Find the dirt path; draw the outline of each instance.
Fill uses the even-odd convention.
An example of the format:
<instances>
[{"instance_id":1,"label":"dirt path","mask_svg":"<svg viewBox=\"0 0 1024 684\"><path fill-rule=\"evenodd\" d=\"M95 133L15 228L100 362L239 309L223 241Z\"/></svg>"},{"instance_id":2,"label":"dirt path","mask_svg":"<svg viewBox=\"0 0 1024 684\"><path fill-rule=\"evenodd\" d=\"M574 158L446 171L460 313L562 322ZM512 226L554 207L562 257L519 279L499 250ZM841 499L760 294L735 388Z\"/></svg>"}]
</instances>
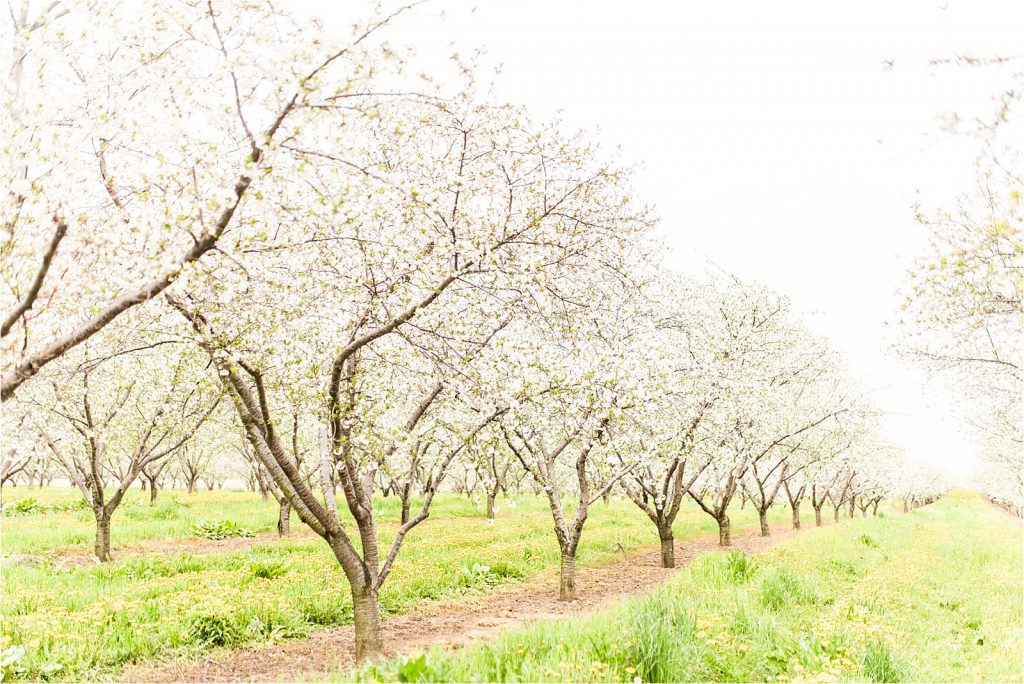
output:
<instances>
[{"instance_id":1,"label":"dirt path","mask_svg":"<svg viewBox=\"0 0 1024 684\"><path fill-rule=\"evenodd\" d=\"M1019 526L1024 526L1024 518L1022 518L998 504L984 497L981 498L992 508L1002 515L1005 518L1013 522Z\"/></svg>"},{"instance_id":2,"label":"dirt path","mask_svg":"<svg viewBox=\"0 0 1024 684\"><path fill-rule=\"evenodd\" d=\"M167 540L154 540L121 547L115 547L112 552L113 559L117 561L148 556L185 553L198 556L243 551L258 545L282 541L298 541L317 538L313 531L303 527L282 538L276 532L262 533L249 537L212 540L196 537L186 537ZM97 565L98 562L93 554L75 546L47 553L31 554L12 554L4 557L4 561L12 564L37 565L47 560L52 560L58 568L64 568Z\"/></svg>"},{"instance_id":3,"label":"dirt path","mask_svg":"<svg viewBox=\"0 0 1024 684\"><path fill-rule=\"evenodd\" d=\"M402 655L439 645L453 650L476 642L494 639L503 630L541 619L589 612L628 596L648 592L666 579L673 570L661 569L659 547L643 549L606 565L579 570L577 580L579 599L571 603L558 602L557 597L558 576L550 572L531 582L501 588L482 596L473 604L450 604L392 618L384 623L385 649L387 656ZM210 657L199 662L165 661L128 669L122 676L123 681L144 682L201 682L291 681L300 674L315 681L320 675L353 666L354 640L353 628L349 626L322 632L305 639L281 643L260 649L242 650ZM749 553L757 553L798 533L791 529L775 531L772 537L764 538L753 534L734 537L732 548ZM717 538L707 537L676 545L676 566L684 566L700 554L718 549Z\"/></svg>"}]
</instances>

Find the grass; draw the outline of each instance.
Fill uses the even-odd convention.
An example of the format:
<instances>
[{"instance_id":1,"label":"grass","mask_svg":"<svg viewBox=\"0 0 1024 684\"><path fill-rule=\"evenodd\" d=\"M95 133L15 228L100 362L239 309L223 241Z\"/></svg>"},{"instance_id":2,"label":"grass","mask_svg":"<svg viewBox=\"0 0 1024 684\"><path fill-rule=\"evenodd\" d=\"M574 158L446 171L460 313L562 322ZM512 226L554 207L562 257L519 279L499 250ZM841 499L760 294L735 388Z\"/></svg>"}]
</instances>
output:
<instances>
[{"instance_id":1,"label":"grass","mask_svg":"<svg viewBox=\"0 0 1024 684\"><path fill-rule=\"evenodd\" d=\"M193 526L204 520L219 520L259 533L276 526L277 504L242 492L162 492L157 506L149 507L138 489L113 522L114 563L62 568L60 554L89 552L92 545L93 523L89 510L16 516L3 519L4 572L0 600L0 661L7 649L24 649L16 666L7 667L8 676L32 679L93 679L115 676L125 664L172 655L190 658L207 654L211 648L235 648L302 636L351 621L350 599L344 576L326 545L317 538L256 540L246 551L195 553L144 553L147 543L194 539ZM502 508L492 526L466 498L446 495L437 498L430 519L410 534L380 597L385 614L405 613L432 601L451 601L507 583L528 580L558 567L559 555L545 502L526 497ZM594 506L578 553L581 566L599 564L628 551L657 543L655 528L634 505L621 501ZM674 532L678 541L717 533L714 521L694 507L681 513ZM392 498L378 501L382 543L391 543L399 514L398 502ZM47 501L69 499L69 491L27 490L5 490L5 497L14 500L22 493ZM749 509L732 514L737 535L757 530L757 516ZM785 525L789 513L782 508L772 514L775 525Z\"/></svg>"},{"instance_id":2,"label":"grass","mask_svg":"<svg viewBox=\"0 0 1024 684\"><path fill-rule=\"evenodd\" d=\"M971 494L955 494L909 515L847 520L842 525L820 529L780 544L753 561L737 553L710 553L697 560L649 597L630 600L587 618L543 622L503 634L493 643L468 648L454 655L438 650L336 676L343 681L635 681L646 681L1022 681L1024 577L1021 528Z\"/></svg>"},{"instance_id":3,"label":"grass","mask_svg":"<svg viewBox=\"0 0 1024 684\"><path fill-rule=\"evenodd\" d=\"M273 532L277 523L277 507L273 499L267 502L249 492L227 491L201 491L191 494L173 490L160 491L155 506L148 505L148 492L133 488L113 516L112 527L112 546L115 556L119 549L155 541L167 542L193 537L193 525L206 519L230 521L242 528L258 533ZM15 554L44 555L59 552L91 552L94 541L95 521L92 510L85 508L77 511L54 512L25 516L4 516L2 523L3 542L2 547L5 555ZM71 503L81 500L81 494L69 488L8 488L4 489L4 505L11 505L30 497L45 503Z\"/></svg>"}]
</instances>

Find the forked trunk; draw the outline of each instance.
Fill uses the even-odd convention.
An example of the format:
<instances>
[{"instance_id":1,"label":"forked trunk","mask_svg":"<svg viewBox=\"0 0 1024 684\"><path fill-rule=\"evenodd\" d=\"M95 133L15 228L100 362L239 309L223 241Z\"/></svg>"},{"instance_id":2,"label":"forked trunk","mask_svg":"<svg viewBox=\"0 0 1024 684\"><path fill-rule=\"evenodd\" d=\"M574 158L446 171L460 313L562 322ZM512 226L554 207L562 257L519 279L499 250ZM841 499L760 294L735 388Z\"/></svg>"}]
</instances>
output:
<instances>
[{"instance_id":1,"label":"forked trunk","mask_svg":"<svg viewBox=\"0 0 1024 684\"><path fill-rule=\"evenodd\" d=\"M486 515L488 520L495 520L494 502L495 504L495 495L488 492L486 502Z\"/></svg>"},{"instance_id":2,"label":"forked trunk","mask_svg":"<svg viewBox=\"0 0 1024 684\"><path fill-rule=\"evenodd\" d=\"M358 588L352 587L353 601L353 612L356 652L356 661L360 663L379 658L383 652L383 645L378 594L370 588L366 587Z\"/></svg>"},{"instance_id":3,"label":"forked trunk","mask_svg":"<svg viewBox=\"0 0 1024 684\"><path fill-rule=\"evenodd\" d=\"M110 549L110 516L104 509L100 508L94 510L97 525L94 550L97 558L100 562L108 562L111 560Z\"/></svg>"},{"instance_id":4,"label":"forked trunk","mask_svg":"<svg viewBox=\"0 0 1024 684\"><path fill-rule=\"evenodd\" d=\"M573 601L576 597L575 572L576 567L574 555L568 553L563 551L561 558L560 573L560 580L559 601Z\"/></svg>"},{"instance_id":5,"label":"forked trunk","mask_svg":"<svg viewBox=\"0 0 1024 684\"><path fill-rule=\"evenodd\" d=\"M720 546L731 546L731 536L730 521L727 515L723 514L717 521L719 528Z\"/></svg>"},{"instance_id":6,"label":"forked trunk","mask_svg":"<svg viewBox=\"0 0 1024 684\"><path fill-rule=\"evenodd\" d=\"M834 509L834 520L837 524L839 522L841 506L835 506Z\"/></svg>"},{"instance_id":7,"label":"forked trunk","mask_svg":"<svg viewBox=\"0 0 1024 684\"><path fill-rule=\"evenodd\" d=\"M880 502L875 500L872 504L872 509L873 515L877 516L878 514L878 507Z\"/></svg>"},{"instance_id":8,"label":"forked trunk","mask_svg":"<svg viewBox=\"0 0 1024 684\"><path fill-rule=\"evenodd\" d=\"M667 568L675 568L674 547L674 538L671 528L665 530L663 529L659 530L659 534L661 546L661 559L662 567Z\"/></svg>"},{"instance_id":9,"label":"forked trunk","mask_svg":"<svg viewBox=\"0 0 1024 684\"><path fill-rule=\"evenodd\" d=\"M279 517L277 527L277 529L279 536L286 536L290 534L290 518L291 504L289 500L285 499L280 501Z\"/></svg>"},{"instance_id":10,"label":"forked trunk","mask_svg":"<svg viewBox=\"0 0 1024 684\"><path fill-rule=\"evenodd\" d=\"M791 504L792 510L792 520L793 528L798 530L801 528L800 507L800 502L796 502Z\"/></svg>"},{"instance_id":11,"label":"forked trunk","mask_svg":"<svg viewBox=\"0 0 1024 684\"><path fill-rule=\"evenodd\" d=\"M770 536L770 530L768 524L767 513L766 509L762 511L759 511L759 515L760 529L761 536L765 537Z\"/></svg>"}]
</instances>

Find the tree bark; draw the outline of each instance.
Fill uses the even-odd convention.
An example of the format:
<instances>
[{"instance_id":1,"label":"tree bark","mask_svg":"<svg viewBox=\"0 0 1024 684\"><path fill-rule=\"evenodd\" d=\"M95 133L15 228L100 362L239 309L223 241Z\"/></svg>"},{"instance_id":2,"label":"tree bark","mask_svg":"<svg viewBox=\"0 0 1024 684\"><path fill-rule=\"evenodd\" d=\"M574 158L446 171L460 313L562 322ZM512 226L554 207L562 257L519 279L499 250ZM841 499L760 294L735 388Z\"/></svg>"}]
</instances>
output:
<instances>
[{"instance_id":1,"label":"tree bark","mask_svg":"<svg viewBox=\"0 0 1024 684\"><path fill-rule=\"evenodd\" d=\"M674 547L674 537L671 529L666 530L659 530L660 541L661 545L661 559L662 567L667 568L675 568Z\"/></svg>"},{"instance_id":2,"label":"tree bark","mask_svg":"<svg viewBox=\"0 0 1024 684\"><path fill-rule=\"evenodd\" d=\"M764 511L759 511L760 533L763 537L770 536L770 530L768 525L767 512L765 509Z\"/></svg>"},{"instance_id":3,"label":"tree bark","mask_svg":"<svg viewBox=\"0 0 1024 684\"><path fill-rule=\"evenodd\" d=\"M792 520L793 528L798 530L801 529L800 506L800 502L795 503L791 504L792 510Z\"/></svg>"},{"instance_id":4,"label":"tree bark","mask_svg":"<svg viewBox=\"0 0 1024 684\"><path fill-rule=\"evenodd\" d=\"M835 506L834 509L834 520L837 524L838 523L840 519L840 514L841 506Z\"/></svg>"},{"instance_id":5,"label":"tree bark","mask_svg":"<svg viewBox=\"0 0 1024 684\"><path fill-rule=\"evenodd\" d=\"M157 483L155 479L149 481L149 505L155 505L158 493L158 487Z\"/></svg>"},{"instance_id":6,"label":"tree bark","mask_svg":"<svg viewBox=\"0 0 1024 684\"><path fill-rule=\"evenodd\" d=\"M100 562L108 562L111 560L110 549L110 516L104 509L100 508L93 511L96 519L96 533L94 550L97 558Z\"/></svg>"},{"instance_id":7,"label":"tree bark","mask_svg":"<svg viewBox=\"0 0 1024 684\"><path fill-rule=\"evenodd\" d=\"M291 504L287 498L283 498L280 502L279 517L277 525L277 529L279 536L288 536L290 533L290 520Z\"/></svg>"},{"instance_id":8,"label":"tree bark","mask_svg":"<svg viewBox=\"0 0 1024 684\"><path fill-rule=\"evenodd\" d=\"M717 521L719 528L720 542L720 546L731 546L731 538L730 521L727 515L723 514Z\"/></svg>"},{"instance_id":9,"label":"tree bark","mask_svg":"<svg viewBox=\"0 0 1024 684\"><path fill-rule=\"evenodd\" d=\"M379 658L383 652L383 645L378 595L371 587L358 587L352 586L354 627L356 647L356 661L360 663Z\"/></svg>"},{"instance_id":10,"label":"tree bark","mask_svg":"<svg viewBox=\"0 0 1024 684\"><path fill-rule=\"evenodd\" d=\"M855 499L851 497L849 504L848 515L849 518L854 518L855 514Z\"/></svg>"},{"instance_id":11,"label":"tree bark","mask_svg":"<svg viewBox=\"0 0 1024 684\"><path fill-rule=\"evenodd\" d=\"M880 502L879 501L875 501L872 505L873 515L876 516L878 515L878 506Z\"/></svg>"},{"instance_id":12,"label":"tree bark","mask_svg":"<svg viewBox=\"0 0 1024 684\"><path fill-rule=\"evenodd\" d=\"M494 502L495 504L495 495L488 492L486 502L486 515L487 519L491 520L495 520Z\"/></svg>"},{"instance_id":13,"label":"tree bark","mask_svg":"<svg viewBox=\"0 0 1024 684\"><path fill-rule=\"evenodd\" d=\"M401 500L401 524L403 525L408 522L410 515L410 504L411 504L409 496L403 496Z\"/></svg>"},{"instance_id":14,"label":"tree bark","mask_svg":"<svg viewBox=\"0 0 1024 684\"><path fill-rule=\"evenodd\" d=\"M909 510L909 506L908 499L904 497L903 504L903 512L908 514Z\"/></svg>"},{"instance_id":15,"label":"tree bark","mask_svg":"<svg viewBox=\"0 0 1024 684\"><path fill-rule=\"evenodd\" d=\"M814 507L815 513L815 522L817 527L821 527L823 523L821 509L822 507Z\"/></svg>"},{"instance_id":16,"label":"tree bark","mask_svg":"<svg viewBox=\"0 0 1024 684\"><path fill-rule=\"evenodd\" d=\"M563 551L561 558L560 573L560 582L559 601L573 601L576 597L575 572L575 556Z\"/></svg>"}]
</instances>

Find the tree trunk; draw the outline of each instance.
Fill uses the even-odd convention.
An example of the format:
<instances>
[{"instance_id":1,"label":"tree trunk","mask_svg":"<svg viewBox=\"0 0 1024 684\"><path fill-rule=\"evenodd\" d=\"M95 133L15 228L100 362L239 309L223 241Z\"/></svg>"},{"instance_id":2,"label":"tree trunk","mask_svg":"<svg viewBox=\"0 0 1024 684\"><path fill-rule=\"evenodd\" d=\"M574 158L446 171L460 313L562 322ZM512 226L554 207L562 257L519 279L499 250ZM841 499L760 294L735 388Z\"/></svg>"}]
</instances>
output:
<instances>
[{"instance_id":1,"label":"tree trunk","mask_svg":"<svg viewBox=\"0 0 1024 684\"><path fill-rule=\"evenodd\" d=\"M862 508L861 507L862 517L866 518L867 516L867 508L866 506Z\"/></svg>"},{"instance_id":2,"label":"tree trunk","mask_svg":"<svg viewBox=\"0 0 1024 684\"><path fill-rule=\"evenodd\" d=\"M661 559L662 567L667 568L675 568L674 547L674 537L671 528L664 530L659 530L659 534L661 546Z\"/></svg>"},{"instance_id":3,"label":"tree trunk","mask_svg":"<svg viewBox=\"0 0 1024 684\"><path fill-rule=\"evenodd\" d=\"M486 502L486 515L488 520L494 520L495 516L494 507L495 495L488 492Z\"/></svg>"},{"instance_id":4,"label":"tree trunk","mask_svg":"<svg viewBox=\"0 0 1024 684\"><path fill-rule=\"evenodd\" d=\"M717 521L719 528L720 542L720 546L731 546L731 540L730 521L727 515L723 514Z\"/></svg>"},{"instance_id":5,"label":"tree trunk","mask_svg":"<svg viewBox=\"0 0 1024 684\"><path fill-rule=\"evenodd\" d=\"M835 506L834 509L834 520L837 524L838 523L840 518L840 512L841 506Z\"/></svg>"},{"instance_id":6,"label":"tree trunk","mask_svg":"<svg viewBox=\"0 0 1024 684\"><path fill-rule=\"evenodd\" d=\"M848 516L850 518L854 518L855 514L855 499L852 497L849 503Z\"/></svg>"},{"instance_id":7,"label":"tree trunk","mask_svg":"<svg viewBox=\"0 0 1024 684\"><path fill-rule=\"evenodd\" d=\"M356 661L360 663L379 658L382 654L383 648L379 603L377 593L368 587L357 588L352 587L354 628L356 647Z\"/></svg>"},{"instance_id":8,"label":"tree trunk","mask_svg":"<svg viewBox=\"0 0 1024 684\"><path fill-rule=\"evenodd\" d=\"M146 490L146 481L144 478L140 478L139 481L141 490L144 491Z\"/></svg>"},{"instance_id":9,"label":"tree trunk","mask_svg":"<svg viewBox=\"0 0 1024 684\"><path fill-rule=\"evenodd\" d=\"M277 525L277 529L279 536L286 536L290 534L290 519L291 503L286 499L280 500L279 519Z\"/></svg>"},{"instance_id":10,"label":"tree trunk","mask_svg":"<svg viewBox=\"0 0 1024 684\"><path fill-rule=\"evenodd\" d=\"M156 481L157 480L153 479L149 481L149 502L150 506L155 505L158 493L158 486Z\"/></svg>"},{"instance_id":11,"label":"tree trunk","mask_svg":"<svg viewBox=\"0 0 1024 684\"><path fill-rule=\"evenodd\" d=\"M815 512L815 520L816 526L820 527L823 523L822 519L821 506L819 506L814 508Z\"/></svg>"},{"instance_id":12,"label":"tree trunk","mask_svg":"<svg viewBox=\"0 0 1024 684\"><path fill-rule=\"evenodd\" d=\"M909 512L909 508L908 499L904 498L903 503L903 510L904 514Z\"/></svg>"},{"instance_id":13,"label":"tree trunk","mask_svg":"<svg viewBox=\"0 0 1024 684\"><path fill-rule=\"evenodd\" d=\"M609 505L611 497L611 488L609 488L602 493L602 500L605 505ZM670 565L665 567L671 567Z\"/></svg>"},{"instance_id":14,"label":"tree trunk","mask_svg":"<svg viewBox=\"0 0 1024 684\"><path fill-rule=\"evenodd\" d=\"M405 525L404 524L408 522L410 514L410 503L411 505L410 497L407 495L402 497L401 512L401 524Z\"/></svg>"},{"instance_id":15,"label":"tree trunk","mask_svg":"<svg viewBox=\"0 0 1024 684\"><path fill-rule=\"evenodd\" d=\"M575 574L575 556L563 551L561 558L560 575L560 584L559 601L573 601L576 597Z\"/></svg>"},{"instance_id":16,"label":"tree trunk","mask_svg":"<svg viewBox=\"0 0 1024 684\"><path fill-rule=\"evenodd\" d=\"M765 537L770 536L770 530L768 524L767 514L767 510L759 511L759 520L760 524L761 536Z\"/></svg>"},{"instance_id":17,"label":"tree trunk","mask_svg":"<svg viewBox=\"0 0 1024 684\"><path fill-rule=\"evenodd\" d=\"M793 528L798 530L801 529L800 506L800 502L796 502L791 504L792 510L792 520Z\"/></svg>"},{"instance_id":18,"label":"tree trunk","mask_svg":"<svg viewBox=\"0 0 1024 684\"><path fill-rule=\"evenodd\" d=\"M189 480L187 483L187 493L190 494L194 494L196 490L195 487L195 481Z\"/></svg>"},{"instance_id":19,"label":"tree trunk","mask_svg":"<svg viewBox=\"0 0 1024 684\"><path fill-rule=\"evenodd\" d=\"M878 514L878 509L879 501L876 501L872 503L873 515L877 516Z\"/></svg>"},{"instance_id":20,"label":"tree trunk","mask_svg":"<svg viewBox=\"0 0 1024 684\"><path fill-rule=\"evenodd\" d=\"M95 555L100 562L108 562L111 560L110 549L110 517L103 508L94 510L96 520Z\"/></svg>"}]
</instances>

